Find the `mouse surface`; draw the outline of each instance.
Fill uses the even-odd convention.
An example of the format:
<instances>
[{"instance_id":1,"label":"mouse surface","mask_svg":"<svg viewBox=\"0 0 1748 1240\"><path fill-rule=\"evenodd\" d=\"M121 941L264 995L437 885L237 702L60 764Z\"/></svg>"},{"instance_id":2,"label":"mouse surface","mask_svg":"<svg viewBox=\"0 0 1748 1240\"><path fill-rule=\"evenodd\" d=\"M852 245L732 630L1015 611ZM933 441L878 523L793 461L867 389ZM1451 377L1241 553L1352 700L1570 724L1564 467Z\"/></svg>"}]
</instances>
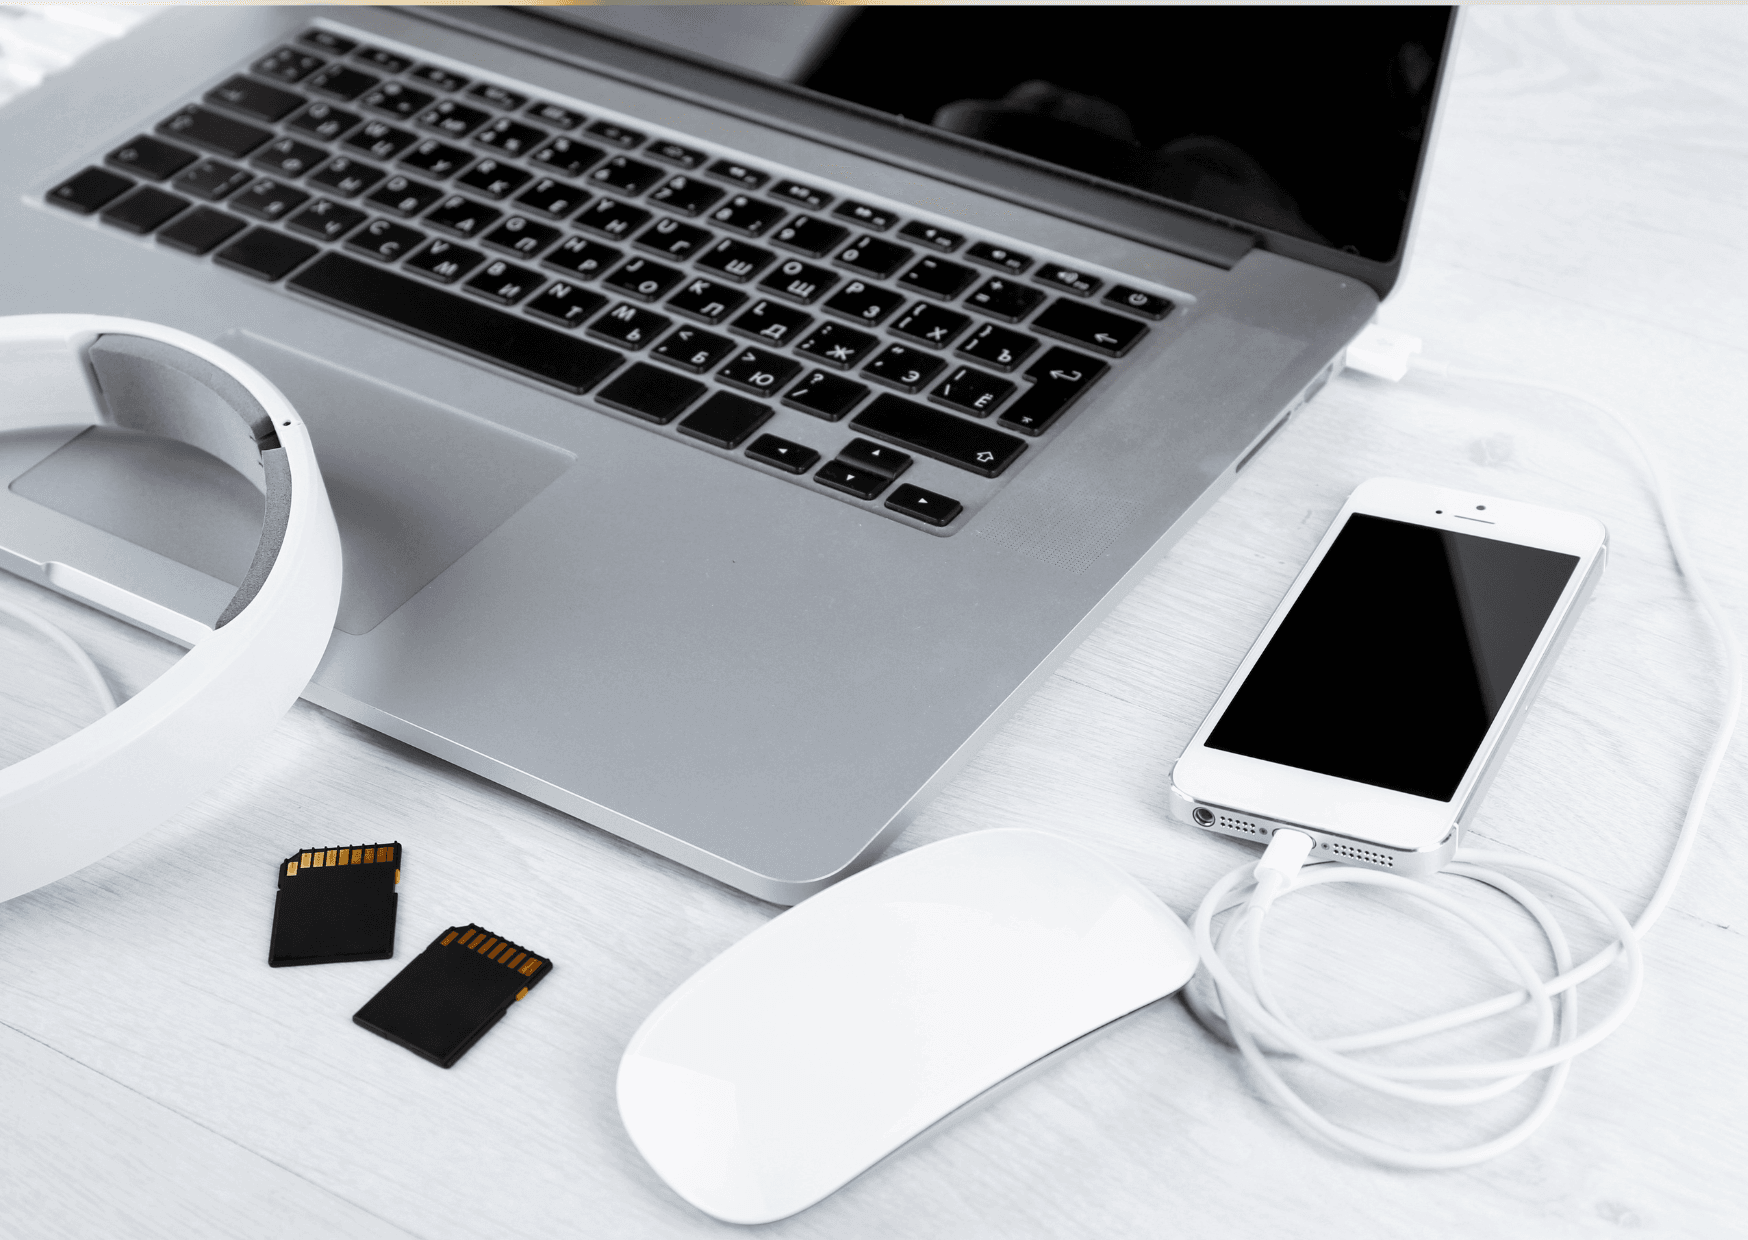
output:
<instances>
[{"instance_id":1,"label":"mouse surface","mask_svg":"<svg viewBox=\"0 0 1748 1240\"><path fill-rule=\"evenodd\" d=\"M776 917L693 975L651 1013L632 1038L619 1067L617 1100L629 1135L652 1168L687 1201L725 1222L758 1223L780 1219L812 1205L995 1085L1060 1048L1182 987L1197 966L1193 939L1182 921L1129 875L1081 846L1042 832L1004 828L964 835L915 849L848 878Z\"/></svg>"}]
</instances>

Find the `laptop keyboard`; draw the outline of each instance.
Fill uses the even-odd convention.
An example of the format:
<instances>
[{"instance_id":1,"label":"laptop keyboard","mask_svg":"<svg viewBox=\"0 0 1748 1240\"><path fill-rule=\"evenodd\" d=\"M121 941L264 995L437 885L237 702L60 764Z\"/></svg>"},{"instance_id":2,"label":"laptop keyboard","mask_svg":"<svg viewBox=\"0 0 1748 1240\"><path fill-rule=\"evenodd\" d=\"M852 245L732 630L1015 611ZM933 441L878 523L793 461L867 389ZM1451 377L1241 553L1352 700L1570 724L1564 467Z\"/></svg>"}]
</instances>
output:
<instances>
[{"instance_id":1,"label":"laptop keyboard","mask_svg":"<svg viewBox=\"0 0 1748 1240\"><path fill-rule=\"evenodd\" d=\"M795 172L463 69L432 64L322 28L277 47L45 194L48 203L390 327L628 416L819 492L940 533L953 532L966 510L949 479L964 474L997 479L1021 459L1175 307L1165 294L1089 273L1069 258L990 239L983 231L922 218L902 205L825 188ZM930 475L939 490L900 481L919 455L953 467Z\"/></svg>"}]
</instances>

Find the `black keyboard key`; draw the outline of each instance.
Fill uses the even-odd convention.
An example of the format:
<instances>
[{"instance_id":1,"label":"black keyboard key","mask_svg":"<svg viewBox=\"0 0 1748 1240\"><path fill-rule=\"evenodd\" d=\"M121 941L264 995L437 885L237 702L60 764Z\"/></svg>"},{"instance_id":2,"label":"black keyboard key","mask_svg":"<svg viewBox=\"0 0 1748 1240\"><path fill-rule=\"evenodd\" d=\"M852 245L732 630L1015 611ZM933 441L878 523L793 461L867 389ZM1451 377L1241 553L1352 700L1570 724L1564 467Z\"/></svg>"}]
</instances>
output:
<instances>
[{"instance_id":1,"label":"black keyboard key","mask_svg":"<svg viewBox=\"0 0 1748 1240\"><path fill-rule=\"evenodd\" d=\"M644 192L664 177L664 170L657 166L620 156L614 156L590 174L589 179L599 187L611 189L629 196L635 196Z\"/></svg>"},{"instance_id":2,"label":"black keyboard key","mask_svg":"<svg viewBox=\"0 0 1748 1240\"><path fill-rule=\"evenodd\" d=\"M971 268L937 259L924 257L900 277L899 283L938 299L952 300L976 278L977 272Z\"/></svg>"},{"instance_id":3,"label":"black keyboard key","mask_svg":"<svg viewBox=\"0 0 1748 1240\"><path fill-rule=\"evenodd\" d=\"M353 58L389 74L404 72L413 63L410 59L380 48L366 46L356 51Z\"/></svg>"},{"instance_id":4,"label":"black keyboard key","mask_svg":"<svg viewBox=\"0 0 1748 1240\"><path fill-rule=\"evenodd\" d=\"M553 219L564 219L590 199L588 192L552 178L542 177L516 199L517 204L524 205Z\"/></svg>"},{"instance_id":5,"label":"black keyboard key","mask_svg":"<svg viewBox=\"0 0 1748 1240\"><path fill-rule=\"evenodd\" d=\"M957 249L965 240L964 236L921 221L910 221L900 231L900 235L942 253L949 253Z\"/></svg>"},{"instance_id":6,"label":"black keyboard key","mask_svg":"<svg viewBox=\"0 0 1748 1240\"><path fill-rule=\"evenodd\" d=\"M1037 331L1073 343L1079 343L1107 356L1120 357L1148 332L1147 326L1133 319L1074 302L1058 299L1037 316L1030 325Z\"/></svg>"},{"instance_id":7,"label":"black keyboard key","mask_svg":"<svg viewBox=\"0 0 1748 1240\"><path fill-rule=\"evenodd\" d=\"M420 112L414 122L421 127L438 132L449 138L456 139L464 138L492 119L492 114L482 109L471 107L456 100L443 100Z\"/></svg>"},{"instance_id":8,"label":"black keyboard key","mask_svg":"<svg viewBox=\"0 0 1748 1240\"><path fill-rule=\"evenodd\" d=\"M842 227L805 215L799 215L772 235L771 240L777 245L814 257L823 256L843 241L849 232Z\"/></svg>"},{"instance_id":9,"label":"black keyboard key","mask_svg":"<svg viewBox=\"0 0 1748 1240\"><path fill-rule=\"evenodd\" d=\"M345 156L334 156L308 177L310 184L323 187L342 197L351 198L370 189L383 179L385 171L372 165L362 163Z\"/></svg>"},{"instance_id":10,"label":"black keyboard key","mask_svg":"<svg viewBox=\"0 0 1748 1240\"><path fill-rule=\"evenodd\" d=\"M421 65L408 75L412 79L444 92L454 92L468 85L469 79L433 65Z\"/></svg>"},{"instance_id":11,"label":"black keyboard key","mask_svg":"<svg viewBox=\"0 0 1748 1240\"><path fill-rule=\"evenodd\" d=\"M337 241L369 218L366 212L325 199L319 199L296 213L287 221L287 227L291 230L322 241Z\"/></svg>"},{"instance_id":12,"label":"black keyboard key","mask_svg":"<svg viewBox=\"0 0 1748 1240\"><path fill-rule=\"evenodd\" d=\"M859 280L853 280L824 303L824 309L867 325L878 324L904 304L907 299L904 295L892 290L871 285Z\"/></svg>"},{"instance_id":13,"label":"black keyboard key","mask_svg":"<svg viewBox=\"0 0 1748 1240\"><path fill-rule=\"evenodd\" d=\"M675 176L650 193L648 201L689 217L695 217L708 209L724 195L723 190L692 177Z\"/></svg>"},{"instance_id":14,"label":"black keyboard key","mask_svg":"<svg viewBox=\"0 0 1748 1240\"><path fill-rule=\"evenodd\" d=\"M428 225L461 237L473 237L481 235L502 217L503 212L458 195L451 195L424 217L424 222Z\"/></svg>"},{"instance_id":15,"label":"black keyboard key","mask_svg":"<svg viewBox=\"0 0 1748 1240\"><path fill-rule=\"evenodd\" d=\"M426 234L387 219L378 218L373 220L360 232L353 235L345 244L349 248L383 262L392 263L410 253L426 240Z\"/></svg>"},{"instance_id":16,"label":"black keyboard key","mask_svg":"<svg viewBox=\"0 0 1748 1240\"><path fill-rule=\"evenodd\" d=\"M472 87L467 93L470 97L484 102L493 107L508 111L512 111L522 108L528 101L526 96L493 83L481 82Z\"/></svg>"},{"instance_id":17,"label":"black keyboard key","mask_svg":"<svg viewBox=\"0 0 1748 1240\"><path fill-rule=\"evenodd\" d=\"M945 367L943 362L909 346L894 344L888 346L863 367L861 374L865 377L909 393L914 393L931 381Z\"/></svg>"},{"instance_id":18,"label":"black keyboard key","mask_svg":"<svg viewBox=\"0 0 1748 1240\"><path fill-rule=\"evenodd\" d=\"M757 190L769 181L770 175L730 160L718 160L709 167L708 173L734 183L748 190Z\"/></svg>"},{"instance_id":19,"label":"black keyboard key","mask_svg":"<svg viewBox=\"0 0 1748 1240\"><path fill-rule=\"evenodd\" d=\"M544 260L545 264L565 272L571 277L586 281L601 275L622 257L622 252L583 237L570 234Z\"/></svg>"},{"instance_id":20,"label":"black keyboard key","mask_svg":"<svg viewBox=\"0 0 1748 1240\"><path fill-rule=\"evenodd\" d=\"M815 480L823 485L849 494L859 499L867 500L875 498L891 484L891 479L883 474L838 460L825 463L814 475Z\"/></svg>"},{"instance_id":21,"label":"black keyboard key","mask_svg":"<svg viewBox=\"0 0 1748 1240\"><path fill-rule=\"evenodd\" d=\"M934 526L943 527L951 523L963 510L962 505L953 499L911 484L906 484L895 489L885 502L885 508L917 519Z\"/></svg>"},{"instance_id":22,"label":"black keyboard key","mask_svg":"<svg viewBox=\"0 0 1748 1240\"><path fill-rule=\"evenodd\" d=\"M697 261L698 266L737 282L745 282L775 260L776 254L726 237L707 250Z\"/></svg>"},{"instance_id":23,"label":"black keyboard key","mask_svg":"<svg viewBox=\"0 0 1748 1240\"><path fill-rule=\"evenodd\" d=\"M229 118L211 110L190 104L159 124L156 129L160 133L183 140L225 156L237 158L247 155L272 137L272 132L258 126Z\"/></svg>"},{"instance_id":24,"label":"black keyboard key","mask_svg":"<svg viewBox=\"0 0 1748 1240\"><path fill-rule=\"evenodd\" d=\"M527 114L542 122L564 130L574 129L586 119L583 115L553 103L537 100L527 106Z\"/></svg>"},{"instance_id":25,"label":"black keyboard key","mask_svg":"<svg viewBox=\"0 0 1748 1240\"><path fill-rule=\"evenodd\" d=\"M382 84L362 95L358 101L364 107L403 120L409 120L435 103L435 96L428 92L415 89L402 82L390 81Z\"/></svg>"},{"instance_id":26,"label":"black keyboard key","mask_svg":"<svg viewBox=\"0 0 1748 1240\"><path fill-rule=\"evenodd\" d=\"M397 175L391 177L367 197L367 201L409 218L418 214L443 198L444 193L440 188L417 181L407 177Z\"/></svg>"},{"instance_id":27,"label":"black keyboard key","mask_svg":"<svg viewBox=\"0 0 1748 1240\"><path fill-rule=\"evenodd\" d=\"M381 78L344 65L332 65L313 76L305 84L306 88L347 101L351 101L378 84Z\"/></svg>"},{"instance_id":28,"label":"black keyboard key","mask_svg":"<svg viewBox=\"0 0 1748 1240\"><path fill-rule=\"evenodd\" d=\"M279 121L304 103L304 99L297 94L238 75L208 91L205 97L207 101L258 120L271 123Z\"/></svg>"},{"instance_id":29,"label":"black keyboard key","mask_svg":"<svg viewBox=\"0 0 1748 1240\"><path fill-rule=\"evenodd\" d=\"M837 263L876 278L886 278L914 256L914 250L864 234L834 258Z\"/></svg>"},{"instance_id":30,"label":"black keyboard key","mask_svg":"<svg viewBox=\"0 0 1748 1240\"><path fill-rule=\"evenodd\" d=\"M893 323L892 331L935 349L944 349L971 325L970 317L927 302L919 302Z\"/></svg>"},{"instance_id":31,"label":"black keyboard key","mask_svg":"<svg viewBox=\"0 0 1748 1240\"><path fill-rule=\"evenodd\" d=\"M266 173L289 179L300 177L314 168L328 157L325 149L287 137L280 137L262 148L250 161L252 166Z\"/></svg>"},{"instance_id":32,"label":"black keyboard key","mask_svg":"<svg viewBox=\"0 0 1748 1240\"><path fill-rule=\"evenodd\" d=\"M290 287L575 393L587 392L623 361L622 356L537 323L331 252L292 280Z\"/></svg>"},{"instance_id":33,"label":"black keyboard key","mask_svg":"<svg viewBox=\"0 0 1748 1240\"><path fill-rule=\"evenodd\" d=\"M719 380L757 395L768 396L779 392L801 372L800 365L778 355L756 348L746 348L739 353L716 374Z\"/></svg>"},{"instance_id":34,"label":"black keyboard key","mask_svg":"<svg viewBox=\"0 0 1748 1240\"><path fill-rule=\"evenodd\" d=\"M254 227L215 254L215 263L270 282L278 280L320 252L319 247L266 228Z\"/></svg>"},{"instance_id":35,"label":"black keyboard key","mask_svg":"<svg viewBox=\"0 0 1748 1240\"><path fill-rule=\"evenodd\" d=\"M228 204L234 209L261 220L277 220L285 217L309 200L310 194L270 178L260 178L233 197Z\"/></svg>"},{"instance_id":36,"label":"black keyboard key","mask_svg":"<svg viewBox=\"0 0 1748 1240\"><path fill-rule=\"evenodd\" d=\"M787 300L801 304L810 304L838 283L839 277L824 268L793 259L785 261L759 283L761 287Z\"/></svg>"},{"instance_id":37,"label":"black keyboard key","mask_svg":"<svg viewBox=\"0 0 1748 1240\"><path fill-rule=\"evenodd\" d=\"M152 137L141 135L110 152L106 157L106 162L122 170L156 181L161 181L177 173L197 158L192 152Z\"/></svg>"},{"instance_id":38,"label":"black keyboard key","mask_svg":"<svg viewBox=\"0 0 1748 1240\"><path fill-rule=\"evenodd\" d=\"M820 453L809 447L772 435L759 436L746 450L747 457L785 472L798 475L804 473L819 460Z\"/></svg>"},{"instance_id":39,"label":"black keyboard key","mask_svg":"<svg viewBox=\"0 0 1748 1240\"><path fill-rule=\"evenodd\" d=\"M622 301L594 322L588 330L592 334L634 350L642 348L671 326L671 319Z\"/></svg>"},{"instance_id":40,"label":"black keyboard key","mask_svg":"<svg viewBox=\"0 0 1748 1240\"><path fill-rule=\"evenodd\" d=\"M702 396L707 389L704 384L644 363L636 363L598 392L595 398L605 405L657 424L666 425Z\"/></svg>"},{"instance_id":41,"label":"black keyboard key","mask_svg":"<svg viewBox=\"0 0 1748 1240\"><path fill-rule=\"evenodd\" d=\"M634 257L617 269L603 281L603 286L618 291L643 302L652 302L666 295L683 279L684 273L678 269L640 257Z\"/></svg>"},{"instance_id":42,"label":"black keyboard key","mask_svg":"<svg viewBox=\"0 0 1748 1240\"><path fill-rule=\"evenodd\" d=\"M416 135L389 125L384 122L371 120L346 139L345 146L375 160L386 162L393 159L416 141Z\"/></svg>"},{"instance_id":43,"label":"black keyboard key","mask_svg":"<svg viewBox=\"0 0 1748 1240\"><path fill-rule=\"evenodd\" d=\"M282 47L255 62L251 69L258 74L290 83L297 83L327 63L323 58L306 51L289 47Z\"/></svg>"},{"instance_id":44,"label":"black keyboard key","mask_svg":"<svg viewBox=\"0 0 1748 1240\"><path fill-rule=\"evenodd\" d=\"M334 56L343 56L356 48L356 42L326 30L312 28L299 35L298 41Z\"/></svg>"},{"instance_id":45,"label":"black keyboard key","mask_svg":"<svg viewBox=\"0 0 1748 1240\"><path fill-rule=\"evenodd\" d=\"M421 272L440 283L449 284L463 278L485 261L485 254L443 239L434 239L407 260L408 267Z\"/></svg>"},{"instance_id":46,"label":"black keyboard key","mask_svg":"<svg viewBox=\"0 0 1748 1240\"><path fill-rule=\"evenodd\" d=\"M840 451L837 459L844 462L893 479L899 476L913 464L913 458L889 446L858 438L853 440Z\"/></svg>"},{"instance_id":47,"label":"black keyboard key","mask_svg":"<svg viewBox=\"0 0 1748 1240\"><path fill-rule=\"evenodd\" d=\"M732 340L694 327L682 326L671 333L653 349L651 355L694 373L704 373L719 364L737 347Z\"/></svg>"},{"instance_id":48,"label":"black keyboard key","mask_svg":"<svg viewBox=\"0 0 1748 1240\"><path fill-rule=\"evenodd\" d=\"M208 201L218 201L249 183L253 175L238 167L208 158L202 160L176 177L171 184L177 190Z\"/></svg>"},{"instance_id":49,"label":"black keyboard key","mask_svg":"<svg viewBox=\"0 0 1748 1240\"><path fill-rule=\"evenodd\" d=\"M680 422L677 428L681 433L728 450L734 450L771 417L773 410L767 405L725 392L717 391L695 411Z\"/></svg>"},{"instance_id":50,"label":"black keyboard key","mask_svg":"<svg viewBox=\"0 0 1748 1240\"><path fill-rule=\"evenodd\" d=\"M1046 284L1082 297L1092 296L1104 285L1101 279L1083 272L1053 263L1046 263L1033 277Z\"/></svg>"},{"instance_id":51,"label":"black keyboard key","mask_svg":"<svg viewBox=\"0 0 1748 1240\"><path fill-rule=\"evenodd\" d=\"M658 139L644 152L647 155L689 170L694 170L702 166L708 157L706 153L692 148L688 148L670 141Z\"/></svg>"},{"instance_id":52,"label":"black keyboard key","mask_svg":"<svg viewBox=\"0 0 1748 1240\"><path fill-rule=\"evenodd\" d=\"M573 220L576 225L593 230L614 239L626 238L639 229L653 217L651 212L624 203L612 198L602 197Z\"/></svg>"},{"instance_id":53,"label":"black keyboard key","mask_svg":"<svg viewBox=\"0 0 1748 1240\"><path fill-rule=\"evenodd\" d=\"M1002 414L1000 424L1033 436L1041 434L1109 368L1104 362L1066 349L1052 347L1027 370L1026 376L1034 381L1032 386Z\"/></svg>"},{"instance_id":54,"label":"black keyboard key","mask_svg":"<svg viewBox=\"0 0 1748 1240\"><path fill-rule=\"evenodd\" d=\"M636 246L675 260L684 261L710 242L714 237L706 230L670 217L663 217L638 236L634 242Z\"/></svg>"},{"instance_id":55,"label":"black keyboard key","mask_svg":"<svg viewBox=\"0 0 1748 1240\"><path fill-rule=\"evenodd\" d=\"M840 370L855 368L879 343L878 337L831 321L825 321L796 346L797 352L824 364Z\"/></svg>"},{"instance_id":56,"label":"black keyboard key","mask_svg":"<svg viewBox=\"0 0 1748 1240\"><path fill-rule=\"evenodd\" d=\"M960 366L929 393L930 398L958 411L976 417L987 417L1016 389L1014 383L968 366Z\"/></svg>"},{"instance_id":57,"label":"black keyboard key","mask_svg":"<svg viewBox=\"0 0 1748 1240\"><path fill-rule=\"evenodd\" d=\"M547 131L504 117L492 122L474 135L474 142L513 157L527 154L541 144L549 136Z\"/></svg>"},{"instance_id":58,"label":"black keyboard key","mask_svg":"<svg viewBox=\"0 0 1748 1240\"><path fill-rule=\"evenodd\" d=\"M473 189L493 199L501 199L520 189L532 178L532 174L524 170L504 164L496 159L488 158L482 160L457 179L457 184Z\"/></svg>"},{"instance_id":59,"label":"black keyboard key","mask_svg":"<svg viewBox=\"0 0 1748 1240\"><path fill-rule=\"evenodd\" d=\"M1025 273L1033 264L1034 260L1027 256L987 242L977 242L966 251L966 257L974 261L1016 275Z\"/></svg>"},{"instance_id":60,"label":"black keyboard key","mask_svg":"<svg viewBox=\"0 0 1748 1240\"><path fill-rule=\"evenodd\" d=\"M526 306L527 312L569 328L579 326L606 305L607 299L595 293L582 289L570 282L561 280L551 284Z\"/></svg>"},{"instance_id":61,"label":"black keyboard key","mask_svg":"<svg viewBox=\"0 0 1748 1240\"><path fill-rule=\"evenodd\" d=\"M783 395L783 403L829 421L840 421L852 408L869 394L870 389L864 385L817 369Z\"/></svg>"},{"instance_id":62,"label":"black keyboard key","mask_svg":"<svg viewBox=\"0 0 1748 1240\"><path fill-rule=\"evenodd\" d=\"M607 153L601 148L569 137L559 136L546 143L531 157L533 162L540 165L555 175L565 177L577 177L596 165Z\"/></svg>"},{"instance_id":63,"label":"black keyboard key","mask_svg":"<svg viewBox=\"0 0 1748 1240\"><path fill-rule=\"evenodd\" d=\"M100 212L100 219L105 223L139 235L149 233L190 206L187 200L154 186L141 186L129 194L111 203Z\"/></svg>"},{"instance_id":64,"label":"black keyboard key","mask_svg":"<svg viewBox=\"0 0 1748 1240\"><path fill-rule=\"evenodd\" d=\"M730 324L731 330L759 339L775 347L785 346L802 332L811 321L811 317L801 312L762 298Z\"/></svg>"},{"instance_id":65,"label":"black keyboard key","mask_svg":"<svg viewBox=\"0 0 1748 1240\"><path fill-rule=\"evenodd\" d=\"M1105 303L1151 319L1158 320L1165 318L1174 307L1172 302L1165 298L1123 285L1116 285L1103 298Z\"/></svg>"},{"instance_id":66,"label":"black keyboard key","mask_svg":"<svg viewBox=\"0 0 1748 1240\"><path fill-rule=\"evenodd\" d=\"M967 304L993 317L1012 322L1020 321L1043 301L1045 295L1040 291L1002 277L993 277L967 297Z\"/></svg>"},{"instance_id":67,"label":"black keyboard key","mask_svg":"<svg viewBox=\"0 0 1748 1240\"><path fill-rule=\"evenodd\" d=\"M818 189L791 181L785 180L780 182L770 191L773 196L793 202L813 210L822 210L832 202L833 196Z\"/></svg>"},{"instance_id":68,"label":"black keyboard key","mask_svg":"<svg viewBox=\"0 0 1748 1240\"><path fill-rule=\"evenodd\" d=\"M694 277L666 303L668 308L676 312L709 324L717 324L747 300L745 294L711 280Z\"/></svg>"},{"instance_id":69,"label":"black keyboard key","mask_svg":"<svg viewBox=\"0 0 1748 1240\"><path fill-rule=\"evenodd\" d=\"M1038 341L1018 332L991 324L985 324L976 330L958 349L959 353L1005 372L1011 372L1038 348Z\"/></svg>"},{"instance_id":70,"label":"black keyboard key","mask_svg":"<svg viewBox=\"0 0 1748 1240\"><path fill-rule=\"evenodd\" d=\"M632 149L642 144L646 136L641 132L629 129L612 122L602 120L589 125L587 132L613 145L626 149Z\"/></svg>"},{"instance_id":71,"label":"black keyboard key","mask_svg":"<svg viewBox=\"0 0 1748 1240\"><path fill-rule=\"evenodd\" d=\"M196 207L159 230L155 237L159 243L190 254L203 255L229 239L246 226L243 222L221 211L208 207Z\"/></svg>"},{"instance_id":72,"label":"black keyboard key","mask_svg":"<svg viewBox=\"0 0 1748 1240\"><path fill-rule=\"evenodd\" d=\"M837 207L834 214L876 231L886 231L896 222L896 215L888 209L850 200L846 200Z\"/></svg>"},{"instance_id":73,"label":"black keyboard key","mask_svg":"<svg viewBox=\"0 0 1748 1240\"><path fill-rule=\"evenodd\" d=\"M465 287L499 304L511 306L526 297L544 282L544 277L532 270L501 260L494 260L465 283Z\"/></svg>"},{"instance_id":74,"label":"black keyboard key","mask_svg":"<svg viewBox=\"0 0 1748 1240\"><path fill-rule=\"evenodd\" d=\"M888 394L880 396L851 420L853 429L987 477L999 476L1026 448L1025 441L978 423L969 422L923 405Z\"/></svg>"},{"instance_id":75,"label":"black keyboard key","mask_svg":"<svg viewBox=\"0 0 1748 1240\"><path fill-rule=\"evenodd\" d=\"M361 116L318 101L311 104L287 123L288 128L304 133L324 141L331 141L339 138L363 121Z\"/></svg>"},{"instance_id":76,"label":"black keyboard key","mask_svg":"<svg viewBox=\"0 0 1748 1240\"><path fill-rule=\"evenodd\" d=\"M424 139L413 147L402 159L402 164L435 179L445 179L466 166L474 158L470 152L435 139Z\"/></svg>"},{"instance_id":77,"label":"black keyboard key","mask_svg":"<svg viewBox=\"0 0 1748 1240\"><path fill-rule=\"evenodd\" d=\"M787 213L783 208L742 195L736 195L710 213L710 219L717 224L750 237L757 237L775 226Z\"/></svg>"},{"instance_id":78,"label":"black keyboard key","mask_svg":"<svg viewBox=\"0 0 1748 1240\"><path fill-rule=\"evenodd\" d=\"M527 258L536 257L558 239L561 233L558 228L535 222L521 215L512 215L482 237L483 244Z\"/></svg>"}]
</instances>

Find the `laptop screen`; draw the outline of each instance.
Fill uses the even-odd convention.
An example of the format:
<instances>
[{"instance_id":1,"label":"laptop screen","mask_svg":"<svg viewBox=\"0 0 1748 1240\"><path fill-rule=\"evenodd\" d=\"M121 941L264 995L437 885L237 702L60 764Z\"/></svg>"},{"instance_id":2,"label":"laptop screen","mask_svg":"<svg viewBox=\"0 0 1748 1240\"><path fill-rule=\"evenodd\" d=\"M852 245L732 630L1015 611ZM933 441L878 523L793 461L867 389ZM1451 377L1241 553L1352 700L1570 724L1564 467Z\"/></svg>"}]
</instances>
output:
<instances>
[{"instance_id":1,"label":"laptop screen","mask_svg":"<svg viewBox=\"0 0 1748 1240\"><path fill-rule=\"evenodd\" d=\"M1025 156L1076 176L1120 185L1382 263L1398 258L1451 21L1446 7L872 6L855 10L737 9L730 20L707 9L572 9L578 24L610 25L647 40Z\"/></svg>"}]
</instances>

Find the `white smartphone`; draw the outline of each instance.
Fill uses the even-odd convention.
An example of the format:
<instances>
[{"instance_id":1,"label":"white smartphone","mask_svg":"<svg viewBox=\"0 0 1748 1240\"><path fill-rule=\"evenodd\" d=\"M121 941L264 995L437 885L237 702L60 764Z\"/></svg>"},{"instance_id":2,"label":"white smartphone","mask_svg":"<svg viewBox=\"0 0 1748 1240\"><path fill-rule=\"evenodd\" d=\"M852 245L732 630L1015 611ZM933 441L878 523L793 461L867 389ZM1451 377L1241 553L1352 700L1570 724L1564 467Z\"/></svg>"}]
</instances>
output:
<instances>
[{"instance_id":1,"label":"white smartphone","mask_svg":"<svg viewBox=\"0 0 1748 1240\"><path fill-rule=\"evenodd\" d=\"M1279 826L1304 831L1316 841L1312 855L1412 874L1432 873L1449 859L1533 697L1605 566L1607 536L1603 524L1586 516L1385 477L1364 483L1353 492L1172 771L1173 811L1195 826L1264 843Z\"/></svg>"}]
</instances>

